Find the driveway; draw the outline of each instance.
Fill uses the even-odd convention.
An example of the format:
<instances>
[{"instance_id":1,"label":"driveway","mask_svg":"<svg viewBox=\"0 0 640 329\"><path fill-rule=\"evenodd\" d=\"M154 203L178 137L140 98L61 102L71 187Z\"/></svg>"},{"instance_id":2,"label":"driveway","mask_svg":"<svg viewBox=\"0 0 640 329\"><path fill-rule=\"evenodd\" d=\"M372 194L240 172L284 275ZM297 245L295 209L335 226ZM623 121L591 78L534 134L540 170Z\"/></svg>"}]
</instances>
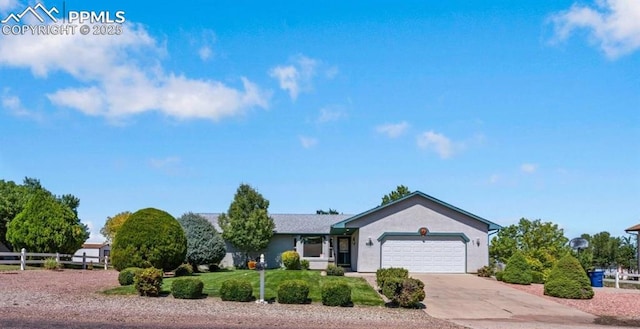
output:
<instances>
[{"instance_id":1,"label":"driveway","mask_svg":"<svg viewBox=\"0 0 640 329\"><path fill-rule=\"evenodd\" d=\"M614 328L610 326L599 326L593 324L595 316L501 284L491 279L483 278L468 274L411 274L412 277L422 280L425 284L426 296L424 303L426 307L425 311L433 317L450 321L467 327L483 329L516 328L530 329L537 328Z\"/></svg>"}]
</instances>

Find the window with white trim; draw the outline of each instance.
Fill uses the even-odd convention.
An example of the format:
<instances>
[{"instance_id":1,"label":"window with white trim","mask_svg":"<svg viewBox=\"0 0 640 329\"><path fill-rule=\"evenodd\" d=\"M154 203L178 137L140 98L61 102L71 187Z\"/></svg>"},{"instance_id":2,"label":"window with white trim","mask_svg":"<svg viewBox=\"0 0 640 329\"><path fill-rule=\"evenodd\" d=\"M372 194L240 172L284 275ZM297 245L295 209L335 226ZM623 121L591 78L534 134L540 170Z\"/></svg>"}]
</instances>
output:
<instances>
[{"instance_id":1,"label":"window with white trim","mask_svg":"<svg viewBox=\"0 0 640 329\"><path fill-rule=\"evenodd\" d=\"M303 238L303 257L320 257L322 253L323 241L322 236L309 236Z\"/></svg>"}]
</instances>

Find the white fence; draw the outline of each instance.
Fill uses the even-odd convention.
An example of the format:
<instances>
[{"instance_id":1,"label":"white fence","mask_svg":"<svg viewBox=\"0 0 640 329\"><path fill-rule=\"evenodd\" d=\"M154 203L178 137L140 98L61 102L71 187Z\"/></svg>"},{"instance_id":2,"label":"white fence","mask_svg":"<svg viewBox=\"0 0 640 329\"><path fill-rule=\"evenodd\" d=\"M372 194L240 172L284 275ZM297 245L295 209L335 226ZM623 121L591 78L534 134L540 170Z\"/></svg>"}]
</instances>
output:
<instances>
[{"instance_id":1,"label":"white fence","mask_svg":"<svg viewBox=\"0 0 640 329\"><path fill-rule=\"evenodd\" d=\"M103 266L105 270L108 269L109 259L108 255L103 258L96 256L87 256L85 251L81 256L77 255L54 253L27 253L25 249L23 248L20 253L14 252L0 252L0 258L15 258L13 259L0 259L0 264L16 265L19 264L21 270L25 270L27 264L44 264L45 260L49 258L55 258L58 264L81 265L84 270L90 264L98 266ZM81 257L83 261L73 261L73 258L79 258ZM68 260L60 260L62 259L70 259Z\"/></svg>"}]
</instances>

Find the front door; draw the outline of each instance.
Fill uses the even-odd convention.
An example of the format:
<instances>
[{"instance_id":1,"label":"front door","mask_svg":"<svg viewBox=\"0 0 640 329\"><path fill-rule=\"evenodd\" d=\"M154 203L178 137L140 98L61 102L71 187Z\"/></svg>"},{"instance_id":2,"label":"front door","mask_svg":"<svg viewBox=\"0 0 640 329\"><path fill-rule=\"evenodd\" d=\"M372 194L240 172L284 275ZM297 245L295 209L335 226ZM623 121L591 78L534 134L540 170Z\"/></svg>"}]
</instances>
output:
<instances>
[{"instance_id":1,"label":"front door","mask_svg":"<svg viewBox=\"0 0 640 329\"><path fill-rule=\"evenodd\" d=\"M350 245L351 237L338 237L337 240L338 247L337 260L337 265L343 267L351 267L351 262Z\"/></svg>"}]
</instances>

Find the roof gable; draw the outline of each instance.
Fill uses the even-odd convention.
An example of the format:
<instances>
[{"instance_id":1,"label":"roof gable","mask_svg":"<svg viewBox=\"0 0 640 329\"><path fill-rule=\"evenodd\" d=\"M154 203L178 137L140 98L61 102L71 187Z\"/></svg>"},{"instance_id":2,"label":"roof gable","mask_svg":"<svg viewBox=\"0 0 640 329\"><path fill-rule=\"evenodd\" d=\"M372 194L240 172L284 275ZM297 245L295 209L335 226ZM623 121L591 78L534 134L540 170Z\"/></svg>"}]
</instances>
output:
<instances>
[{"instance_id":1,"label":"roof gable","mask_svg":"<svg viewBox=\"0 0 640 329\"><path fill-rule=\"evenodd\" d=\"M419 191L414 192L402 198L386 204L374 208L344 220L331 226L332 229L344 229L346 224L381 210L408 199L415 197L420 197L445 207L451 210L459 213L478 221L487 225L489 231L498 230L503 227L499 225L483 218L463 210Z\"/></svg>"}]
</instances>

